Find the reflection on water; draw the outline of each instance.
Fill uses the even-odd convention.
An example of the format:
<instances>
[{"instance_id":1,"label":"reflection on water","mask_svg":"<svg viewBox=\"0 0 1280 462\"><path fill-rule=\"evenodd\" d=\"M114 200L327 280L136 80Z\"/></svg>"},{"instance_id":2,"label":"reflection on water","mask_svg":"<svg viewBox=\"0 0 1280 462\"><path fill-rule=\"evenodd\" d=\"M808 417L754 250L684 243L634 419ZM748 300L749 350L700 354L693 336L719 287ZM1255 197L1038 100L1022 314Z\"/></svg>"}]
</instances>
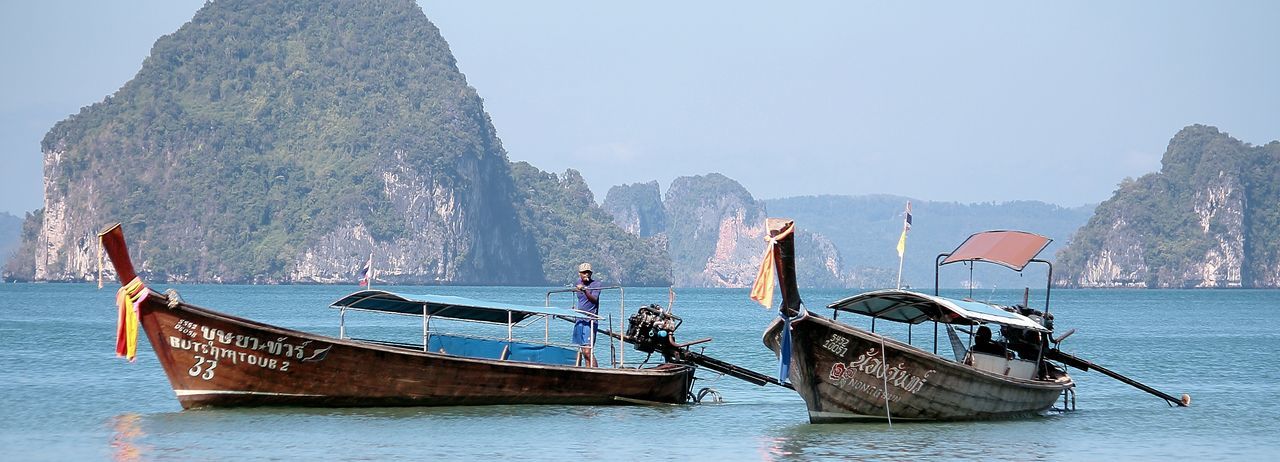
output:
<instances>
[{"instance_id":1,"label":"reflection on water","mask_svg":"<svg viewBox=\"0 0 1280 462\"><path fill-rule=\"evenodd\" d=\"M775 434L764 441L762 447L762 460L804 460L837 458L904 460L931 459L1044 460L1054 458L1055 444L1043 442L1038 433L1026 433L1027 420L1020 423L1000 422L912 423L902 423L891 426L883 423L810 424L804 423L780 428Z\"/></svg>"},{"instance_id":2,"label":"reflection on water","mask_svg":"<svg viewBox=\"0 0 1280 462\"><path fill-rule=\"evenodd\" d=\"M112 458L116 461L140 461L147 451L145 445L140 444L136 441L145 436L141 426L142 416L135 413L126 413L109 418L109 425L112 429L112 433L110 446L112 450Z\"/></svg>"}]
</instances>

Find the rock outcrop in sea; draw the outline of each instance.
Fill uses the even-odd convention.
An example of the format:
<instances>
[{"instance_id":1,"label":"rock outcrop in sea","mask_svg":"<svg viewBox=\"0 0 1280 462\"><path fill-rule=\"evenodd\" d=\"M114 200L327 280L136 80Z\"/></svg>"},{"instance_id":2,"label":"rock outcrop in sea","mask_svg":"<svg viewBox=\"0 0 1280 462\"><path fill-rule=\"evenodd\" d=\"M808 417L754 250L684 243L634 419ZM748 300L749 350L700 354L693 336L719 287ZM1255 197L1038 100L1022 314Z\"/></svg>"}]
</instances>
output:
<instances>
[{"instance_id":1,"label":"rock outcrop in sea","mask_svg":"<svg viewBox=\"0 0 1280 462\"><path fill-rule=\"evenodd\" d=\"M1187 126L1172 138L1163 157L1161 171L1122 182L1112 198L1100 204L1089 221L1058 256L1059 266L1055 278L1058 285L1075 287L1197 288L1280 287L1280 141L1260 146L1246 144L1211 126Z\"/></svg>"},{"instance_id":2,"label":"rock outcrop in sea","mask_svg":"<svg viewBox=\"0 0 1280 462\"><path fill-rule=\"evenodd\" d=\"M680 177L673 181L661 203L657 202L659 197L658 184L654 182L613 187L604 202L619 226L633 233L651 233L650 239L665 240L671 260L673 284L684 287L747 287L753 283L763 256L765 230L766 207L737 182L718 173L704 175ZM797 235L798 273L805 286L842 286L846 281L839 252L828 240L820 235L802 229Z\"/></svg>"},{"instance_id":3,"label":"rock outcrop in sea","mask_svg":"<svg viewBox=\"0 0 1280 462\"><path fill-rule=\"evenodd\" d=\"M372 255L379 280L394 283L522 284L543 281L534 239L517 219L513 180L506 154L475 90L467 84L440 33L413 1L309 2L222 0L208 3L177 31L158 40L136 76L113 94L57 124L43 140L45 199L36 238L23 244L25 259L10 261L10 273L37 280L87 280L98 268L95 233L107 223L123 222L141 273L152 279L180 282L328 283L354 281L351 273Z\"/></svg>"}]
</instances>

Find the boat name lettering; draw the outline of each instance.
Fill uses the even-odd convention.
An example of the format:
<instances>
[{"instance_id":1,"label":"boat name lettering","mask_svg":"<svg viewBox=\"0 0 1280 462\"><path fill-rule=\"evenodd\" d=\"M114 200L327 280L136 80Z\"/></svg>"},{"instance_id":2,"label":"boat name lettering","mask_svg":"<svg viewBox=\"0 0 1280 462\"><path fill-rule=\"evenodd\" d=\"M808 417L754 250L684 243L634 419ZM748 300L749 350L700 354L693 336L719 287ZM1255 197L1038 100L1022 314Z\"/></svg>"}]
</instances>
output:
<instances>
[{"instance_id":1,"label":"boat name lettering","mask_svg":"<svg viewBox=\"0 0 1280 462\"><path fill-rule=\"evenodd\" d=\"M215 341L223 345L233 345L240 348L256 351L264 351L272 355L301 360L308 357L305 354L305 347L312 342L308 340L297 345L286 342L290 337L280 337L275 340L263 341L256 337L236 334L205 326L199 326L203 338L211 343ZM317 352L313 352L313 358Z\"/></svg>"},{"instance_id":2,"label":"boat name lettering","mask_svg":"<svg viewBox=\"0 0 1280 462\"><path fill-rule=\"evenodd\" d=\"M832 333L826 340L823 345L824 348L841 357L846 356L849 339L834 333Z\"/></svg>"},{"instance_id":3,"label":"boat name lettering","mask_svg":"<svg viewBox=\"0 0 1280 462\"><path fill-rule=\"evenodd\" d=\"M919 375L914 374L901 362L895 365L887 364L880 360L881 353L879 349L874 347L869 349L847 365L839 362L833 364L828 376L829 380L838 386L847 386L856 381L853 374L860 372L878 379L882 379L890 385L912 394L916 393L927 383L928 377L937 372L931 369Z\"/></svg>"},{"instance_id":4,"label":"boat name lettering","mask_svg":"<svg viewBox=\"0 0 1280 462\"><path fill-rule=\"evenodd\" d=\"M863 382L852 376L854 369L846 367L845 363L835 363L832 368L831 373L829 378L838 386L869 394L873 399L884 399L884 390L877 386ZM901 396L890 392L887 399L892 402L900 401Z\"/></svg>"},{"instance_id":5,"label":"boat name lettering","mask_svg":"<svg viewBox=\"0 0 1280 462\"><path fill-rule=\"evenodd\" d=\"M168 336L169 346L174 349L193 352L196 362L188 372L192 376L198 376L209 381L214 375L213 370L221 360L233 365L246 364L272 370L289 371L290 361L273 358L251 352L238 351L233 349L220 346L213 340L201 342L174 336Z\"/></svg>"}]
</instances>

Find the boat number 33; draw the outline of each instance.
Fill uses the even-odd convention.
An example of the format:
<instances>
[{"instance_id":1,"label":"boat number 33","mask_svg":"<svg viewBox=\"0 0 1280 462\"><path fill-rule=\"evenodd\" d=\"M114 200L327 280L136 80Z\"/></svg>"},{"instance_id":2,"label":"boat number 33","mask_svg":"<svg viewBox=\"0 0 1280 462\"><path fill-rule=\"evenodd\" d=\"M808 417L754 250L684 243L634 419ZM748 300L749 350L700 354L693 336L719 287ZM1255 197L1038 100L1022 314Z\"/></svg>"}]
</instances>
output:
<instances>
[{"instance_id":1,"label":"boat number 33","mask_svg":"<svg viewBox=\"0 0 1280 462\"><path fill-rule=\"evenodd\" d=\"M215 373L214 371L218 364L218 360L210 360L200 355L195 355L194 358L197 362L188 370L189 376L198 377L205 380L211 380Z\"/></svg>"}]
</instances>

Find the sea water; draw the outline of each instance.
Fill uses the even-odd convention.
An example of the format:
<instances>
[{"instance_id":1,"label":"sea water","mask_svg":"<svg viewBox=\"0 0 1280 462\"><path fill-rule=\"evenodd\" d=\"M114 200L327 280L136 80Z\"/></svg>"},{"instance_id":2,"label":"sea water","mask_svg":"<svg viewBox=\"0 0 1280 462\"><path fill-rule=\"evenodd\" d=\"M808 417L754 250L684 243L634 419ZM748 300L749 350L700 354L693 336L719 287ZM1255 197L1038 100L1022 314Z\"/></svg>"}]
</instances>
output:
<instances>
[{"instance_id":1,"label":"sea water","mask_svg":"<svg viewBox=\"0 0 1280 462\"><path fill-rule=\"evenodd\" d=\"M1280 290L1054 290L1051 307L1058 333L1077 328L1062 349L1174 395L1191 394L1192 407L1180 408L1096 372L1070 370L1078 385L1075 411L1013 421L933 423L808 424L804 403L794 391L772 386L762 387L700 370L695 389L714 388L724 401L674 406L508 406L336 409L256 408L182 411L145 337L141 338L136 363L116 358L114 289L85 284L2 284L0 294L0 455L5 460L257 460L261 459L406 460L647 460L879 460L954 459L1015 460L1184 459L1275 460L1280 445L1280 369L1274 356L1280 344L1275 322L1280 305ZM676 337L682 342L711 336L704 353L763 373L776 374L777 358L761 344L761 330L777 315L748 300L746 289L676 289L674 311L685 320ZM327 305L357 288L349 286L245 286L173 285L187 302L281 326L329 335L338 333L339 313ZM542 306L546 288L504 287L390 287L394 291L451 295ZM670 294L666 288L631 288L622 293L605 293L601 312L617 320L652 302L667 305ZM348 317L348 335L420 332L420 321L413 317ZM826 304L857 291L802 290L807 307L827 315ZM912 328L912 343L931 350L934 332L929 324ZM1002 303L1021 301L1022 291L997 291L974 296ZM623 358L632 364L645 358L630 350ZM602 362L609 362L608 346L597 347ZM529 326L537 337L546 327ZM863 322L846 313L841 320Z\"/></svg>"}]
</instances>

